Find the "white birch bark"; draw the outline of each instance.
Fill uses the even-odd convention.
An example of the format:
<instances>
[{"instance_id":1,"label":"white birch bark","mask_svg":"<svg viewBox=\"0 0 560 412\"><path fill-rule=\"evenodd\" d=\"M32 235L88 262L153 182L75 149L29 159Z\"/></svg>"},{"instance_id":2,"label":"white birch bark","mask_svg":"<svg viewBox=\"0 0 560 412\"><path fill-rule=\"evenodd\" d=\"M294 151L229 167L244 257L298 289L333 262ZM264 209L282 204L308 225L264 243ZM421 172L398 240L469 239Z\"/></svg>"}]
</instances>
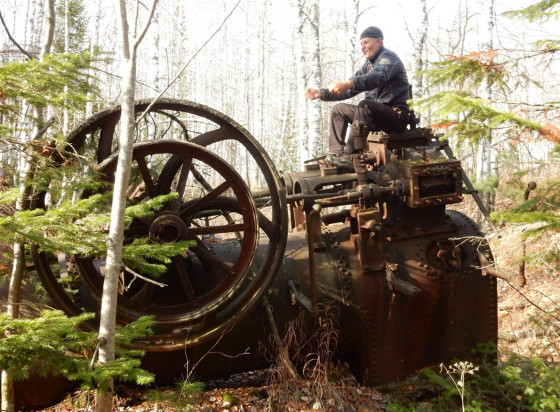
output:
<instances>
[{"instance_id":1,"label":"white birch bark","mask_svg":"<svg viewBox=\"0 0 560 412\"><path fill-rule=\"evenodd\" d=\"M426 0L420 0L422 12L420 16L421 21L416 34L416 38L413 39L415 46L413 56L414 61L412 83L412 98L419 98L425 95L424 86L424 75L420 72L426 69L425 61L424 59L428 28L429 16L427 10ZM429 124L429 113L427 114L423 114L421 123Z\"/></svg>"},{"instance_id":2,"label":"white birch bark","mask_svg":"<svg viewBox=\"0 0 560 412\"><path fill-rule=\"evenodd\" d=\"M100 315L100 323L98 339L99 349L99 363L103 364L115 360L115 339L118 286L118 278L122 265L121 261L123 244L126 197L132 162L132 151L135 126L135 115L134 111L136 72L137 49L148 28L158 1L153 0L151 12L142 31L137 35L137 26L133 27L132 40L127 15L126 0L117 0L119 5L119 24L121 39L122 95L118 162L115 174L111 212L111 219L107 241L107 249L106 272L104 279ZM112 411L113 393L112 382L108 391L98 390L96 395L97 407L97 412L108 412ZM135 15L133 20L137 23L139 15ZM134 10L139 11L138 3Z\"/></svg>"},{"instance_id":3,"label":"white birch bark","mask_svg":"<svg viewBox=\"0 0 560 412\"><path fill-rule=\"evenodd\" d=\"M305 67L305 35L304 30L306 17L303 8L302 0L297 0L298 20L298 24L296 30L295 43L294 41L297 80L297 133L297 138L298 142L297 147L302 148L296 152L297 156L296 163L302 167L305 160L311 157L308 147L308 117L309 107L308 102L304 95L304 92L308 84Z\"/></svg>"},{"instance_id":4,"label":"white birch bark","mask_svg":"<svg viewBox=\"0 0 560 412\"><path fill-rule=\"evenodd\" d=\"M96 10L94 20L93 28L93 32L90 37L90 41L89 50L92 56L99 42L99 33L101 21L101 4L98 4ZM86 117L90 117L93 113L92 93L88 91L88 96L86 106ZM88 71L88 75L93 77L94 71L91 67Z\"/></svg>"},{"instance_id":5,"label":"white birch bark","mask_svg":"<svg viewBox=\"0 0 560 412\"><path fill-rule=\"evenodd\" d=\"M481 140L477 154L477 171L476 175L478 181L486 181L490 176L498 174L495 149L492 143L492 132L489 128L486 134ZM483 2L484 11L483 16L485 20L485 25L487 32L482 47L482 51L487 52L489 57L493 46L494 20L494 0L488 0ZM492 193L488 191L482 194L482 200L488 210L492 211L494 207L494 202ZM487 100L491 101L493 97L492 85L487 82L482 86L481 97Z\"/></svg>"},{"instance_id":6,"label":"white birch bark","mask_svg":"<svg viewBox=\"0 0 560 412\"><path fill-rule=\"evenodd\" d=\"M344 79L350 78L355 72L354 68L356 55L357 32L358 28L358 21L360 14L360 0L351 0L353 6L350 8L350 12L346 19L347 30L348 48L345 55L346 59L345 64L345 70L346 70Z\"/></svg>"},{"instance_id":7,"label":"white birch bark","mask_svg":"<svg viewBox=\"0 0 560 412\"><path fill-rule=\"evenodd\" d=\"M9 285L7 305L7 314L15 319L19 317L20 292L25 266L25 244L22 242L14 244L13 250L13 258L12 271ZM1 376L1 393L0 410L10 412L15 410L14 388L12 379L10 375L7 371L2 371ZM47 0L46 6L47 10L46 18L47 24L47 29L45 39L41 49L41 59L47 54L51 52L54 37L55 23L55 7L54 0ZM25 156L21 156L19 164L19 186L22 194L16 205L16 210L21 210L23 206L26 183L26 178L31 169L30 159ZM39 108L32 108L36 118L36 125L34 128L34 133L37 137L43 118L43 111Z\"/></svg>"},{"instance_id":8,"label":"white birch bark","mask_svg":"<svg viewBox=\"0 0 560 412\"><path fill-rule=\"evenodd\" d=\"M19 318L19 308L21 284L24 272L25 261L24 256L25 245L22 243L16 243L14 246L12 271L9 286L7 306L7 315L15 319ZM1 373L1 405L0 410L8 412L13 412L15 409L15 398L14 387L11 375L8 371L3 370Z\"/></svg>"},{"instance_id":9,"label":"white birch bark","mask_svg":"<svg viewBox=\"0 0 560 412\"><path fill-rule=\"evenodd\" d=\"M320 9L318 0L314 0L309 14L310 18L311 34L311 43L314 47L310 63L310 83L313 85L321 85L321 56L320 51L321 47L320 36ZM322 109L320 100L309 101L310 106L309 115L308 150L312 157L319 154L323 151L324 142L321 135L322 129Z\"/></svg>"},{"instance_id":10,"label":"white birch bark","mask_svg":"<svg viewBox=\"0 0 560 412\"><path fill-rule=\"evenodd\" d=\"M70 29L69 20L70 19L69 12L69 4L70 0L64 0L64 48L65 54L69 52L70 33ZM64 108L63 113L63 121L62 132L65 137L68 133L69 121L69 112L67 108ZM63 87L66 95L68 92L68 86Z\"/></svg>"}]
</instances>

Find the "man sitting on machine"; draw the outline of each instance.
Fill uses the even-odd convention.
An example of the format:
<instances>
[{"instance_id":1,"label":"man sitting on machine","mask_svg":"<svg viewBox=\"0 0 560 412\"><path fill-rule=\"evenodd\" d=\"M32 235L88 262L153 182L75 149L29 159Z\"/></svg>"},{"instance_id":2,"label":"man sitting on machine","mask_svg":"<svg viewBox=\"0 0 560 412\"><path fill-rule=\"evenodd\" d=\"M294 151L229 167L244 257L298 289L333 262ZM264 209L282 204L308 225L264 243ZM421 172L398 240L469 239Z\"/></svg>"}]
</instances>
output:
<instances>
[{"instance_id":1,"label":"man sitting on machine","mask_svg":"<svg viewBox=\"0 0 560 412\"><path fill-rule=\"evenodd\" d=\"M401 132L405 130L408 123L410 114L407 102L409 98L409 85L405 68L397 54L385 48L383 44L383 34L379 28L372 26L365 29L360 37L362 52L367 61L348 81L336 81L327 89L308 88L305 93L306 97L312 100L335 101L344 100L355 96L361 92L365 92L365 97L358 105L339 103L334 106L332 111L329 140L329 151L336 156L344 156L357 152L354 142L354 130L351 130L346 141L346 135L348 124L366 124L370 131Z\"/></svg>"}]
</instances>

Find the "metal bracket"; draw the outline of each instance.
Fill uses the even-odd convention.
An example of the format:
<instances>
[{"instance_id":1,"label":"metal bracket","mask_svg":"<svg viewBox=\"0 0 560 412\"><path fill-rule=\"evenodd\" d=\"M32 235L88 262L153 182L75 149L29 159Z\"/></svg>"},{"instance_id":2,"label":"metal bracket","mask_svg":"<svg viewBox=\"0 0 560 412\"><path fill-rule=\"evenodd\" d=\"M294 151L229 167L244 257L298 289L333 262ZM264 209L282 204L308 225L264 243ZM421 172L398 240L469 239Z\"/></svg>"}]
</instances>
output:
<instances>
[{"instance_id":1,"label":"metal bracket","mask_svg":"<svg viewBox=\"0 0 560 412\"><path fill-rule=\"evenodd\" d=\"M297 304L301 307L308 312L312 314L314 313L311 300L305 295L301 292L293 280L288 280L288 284L290 291L290 295L292 306Z\"/></svg>"},{"instance_id":2,"label":"metal bracket","mask_svg":"<svg viewBox=\"0 0 560 412\"><path fill-rule=\"evenodd\" d=\"M396 275L391 268L387 264L386 269L386 277L390 290L397 291L401 292L409 296L413 296L418 294L422 292L421 289L408 282L403 280Z\"/></svg>"}]
</instances>

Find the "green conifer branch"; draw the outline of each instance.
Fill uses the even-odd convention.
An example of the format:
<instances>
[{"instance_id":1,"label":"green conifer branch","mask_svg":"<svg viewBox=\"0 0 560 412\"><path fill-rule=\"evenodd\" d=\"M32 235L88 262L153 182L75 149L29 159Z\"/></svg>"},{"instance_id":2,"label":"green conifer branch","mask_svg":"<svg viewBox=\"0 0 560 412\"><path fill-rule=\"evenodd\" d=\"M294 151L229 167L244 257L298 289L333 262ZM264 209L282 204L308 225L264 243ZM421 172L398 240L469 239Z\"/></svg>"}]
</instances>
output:
<instances>
[{"instance_id":1,"label":"green conifer branch","mask_svg":"<svg viewBox=\"0 0 560 412\"><path fill-rule=\"evenodd\" d=\"M507 73L502 65L494 63L495 51L485 53L475 53L464 56L449 56L443 61L433 63L432 67L423 73L426 77L432 86L450 86L461 89L475 88L485 84L489 84L501 90L507 90L506 80Z\"/></svg>"},{"instance_id":2,"label":"green conifer branch","mask_svg":"<svg viewBox=\"0 0 560 412\"><path fill-rule=\"evenodd\" d=\"M54 106L60 108L66 108L78 111L82 111L87 99L87 92L96 93L97 89L93 84L91 76L88 71L97 57L90 55L87 51L73 54L46 55L43 61L35 60L24 62L14 62L0 66L0 93L7 102L25 100L30 104L36 107ZM10 108L15 111L15 105Z\"/></svg>"},{"instance_id":3,"label":"green conifer branch","mask_svg":"<svg viewBox=\"0 0 560 412\"><path fill-rule=\"evenodd\" d=\"M560 195L558 195L560 186L560 182L555 181L542 188L530 199L524 202L518 206L507 210L491 213L491 218L496 221L506 222L511 224L528 226L521 234L522 240L547 238L552 233L556 233L560 232ZM548 248L542 253L528 256L525 260L534 261L542 259L549 262L555 262L560 261L560 253L554 248Z\"/></svg>"},{"instance_id":4,"label":"green conifer branch","mask_svg":"<svg viewBox=\"0 0 560 412\"><path fill-rule=\"evenodd\" d=\"M97 331L86 331L83 326L95 316L91 312L68 318L62 311L49 310L42 312L40 317L31 319L13 319L6 314L0 314L0 329L4 331L4 336L0 341L0 369L9 371L15 380L27 378L32 371L44 376L48 374L61 374L72 380L81 381L83 387L89 389L104 387L112 378L124 381L133 381L139 384L147 384L153 382L153 374L140 369L140 362L137 358L143 355L143 351L128 348L134 341L145 338L152 333L153 317L143 317L123 327L118 327L116 331L117 359L112 362L90 368L91 360L97 344Z\"/></svg>"},{"instance_id":5,"label":"green conifer branch","mask_svg":"<svg viewBox=\"0 0 560 412\"><path fill-rule=\"evenodd\" d=\"M77 255L84 257L101 257L106 255L106 239L110 216L108 206L112 195L109 191L73 202L67 201L51 209L37 209L20 211L8 216L0 217L0 234L5 244L23 241L38 245L41 251L52 253L62 252L70 256ZM141 273L158 277L166 270L165 263L170 263L172 257L186 252L188 248L195 245L195 241L184 241L162 244L146 239L137 239L123 247L123 262ZM143 218L151 216L164 205L177 198L177 192L147 200L127 208L125 221L129 225L134 218ZM4 193L0 192L0 205L17 196L14 190Z\"/></svg>"},{"instance_id":6,"label":"green conifer branch","mask_svg":"<svg viewBox=\"0 0 560 412\"><path fill-rule=\"evenodd\" d=\"M490 101L469 95L469 93L461 90L452 90L450 91L441 91L424 98L414 100L413 106L420 111L430 110L435 119L435 123L452 124L450 132L458 137L459 142L466 141L477 143L480 139L489 135L489 130L504 127L516 127L522 129L534 131L541 131L542 127L539 123L520 116L514 113L502 111L493 106Z\"/></svg>"},{"instance_id":7,"label":"green conifer branch","mask_svg":"<svg viewBox=\"0 0 560 412\"><path fill-rule=\"evenodd\" d=\"M558 20L560 16L559 0L541 0L531 5L521 9L506 12L504 15L511 18L517 18L527 20L530 22L539 21L548 21L552 19Z\"/></svg>"}]
</instances>

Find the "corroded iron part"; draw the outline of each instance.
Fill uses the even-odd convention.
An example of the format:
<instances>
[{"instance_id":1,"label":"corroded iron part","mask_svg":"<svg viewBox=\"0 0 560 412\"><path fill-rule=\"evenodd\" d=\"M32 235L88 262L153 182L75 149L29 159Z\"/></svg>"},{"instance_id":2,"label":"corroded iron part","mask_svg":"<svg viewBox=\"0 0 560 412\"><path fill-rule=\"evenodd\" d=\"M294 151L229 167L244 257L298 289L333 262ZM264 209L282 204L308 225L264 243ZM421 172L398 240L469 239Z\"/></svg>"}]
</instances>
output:
<instances>
[{"instance_id":1,"label":"corroded iron part","mask_svg":"<svg viewBox=\"0 0 560 412\"><path fill-rule=\"evenodd\" d=\"M424 367L457 359L477 359L471 351L480 343L497 342L497 308L496 279L484 267L492 258L488 245L477 225L462 213L446 210L446 206L462 201L462 171L459 161L441 155L441 145L427 129L416 129L399 134L370 133L362 146L368 148L363 152L349 156L352 170L343 162L320 159L306 165L306 171L282 176L288 187L291 215L298 224L292 226L294 230L311 231L305 225L313 204L322 206L323 232L313 235L314 244L322 243L322 248L310 252L301 247L284 262L285 271L296 274L290 284L294 301L312 315L311 298L317 294L320 303L335 302L340 308L341 337L338 356L349 362L355 375L370 385L405 377ZM303 263L308 256L314 256L314 261L309 270Z\"/></svg>"},{"instance_id":2,"label":"corroded iron part","mask_svg":"<svg viewBox=\"0 0 560 412\"><path fill-rule=\"evenodd\" d=\"M178 181L188 179L198 187L198 194L183 192L174 212L166 211L150 222L135 221L127 231L127 241L142 237L162 242L174 242L181 239L197 239L197 246L189 251L189 259L176 257L172 265L180 283L174 283L163 292L156 286L134 281L133 287L120 297L118 322L124 324L144 314L156 314L156 335L139 346L151 352L172 351L210 339L238 322L257 305L273 279L281 260L288 230L284 188L270 159L257 141L241 126L226 116L206 106L186 101L160 99L153 106L149 100L137 102L135 109L138 116L148 110L137 128L135 139L136 166L132 169L143 184L129 190L138 200L177 190ZM99 306L101 261L62 256L60 271L53 263L58 259L34 248L33 253L37 269L46 289L56 305L72 316L84 310L97 311ZM92 116L70 133L68 150L84 154L93 154L101 164L101 169L109 174L114 173L116 140L119 130L120 107L116 106ZM231 149L246 151L252 164L266 186L267 202L257 206L243 179L214 152L218 145L228 144ZM184 274L191 271L204 272L206 277L214 279L215 287L189 282ZM223 236L224 226L229 234L235 233L236 238L222 242L229 246L217 256L213 251ZM208 169L225 175L222 189L207 180ZM71 267L75 273L72 282L61 285L63 266ZM33 207L45 207L45 197L37 193ZM234 267L234 274L226 276L226 282L215 280L228 271L228 264ZM155 162L139 160L145 155L156 160L160 167L152 171ZM257 243L265 245L259 248L258 264L253 261ZM220 227L211 222L220 220L226 222ZM240 216L245 225L232 221ZM200 292L196 289L205 287L210 291ZM189 169L188 162L195 162Z\"/></svg>"},{"instance_id":3,"label":"corroded iron part","mask_svg":"<svg viewBox=\"0 0 560 412\"><path fill-rule=\"evenodd\" d=\"M195 238L198 245L189 251L190 257L177 256L169 267L173 286L158 296L154 287L138 282L121 296L118 321L126 323L145 313L157 315L156 336L138 345L148 351L143 364L158 375L158 380L170 381L184 373L184 363L202 361L197 375L205 379L267 366L270 359L262 358L259 348L270 333L261 301L265 293L280 329L304 310L310 331L322 322L325 307L338 307L341 336L337 352L340 359L347 360L356 376L369 385L404 377L424 367L457 358L473 359L471 351L477 344L497 340L496 280L486 268L492 264L491 252L476 224L464 215L446 208L463 200L464 172L447 145L436 139L428 129L416 128L414 123L407 132L389 135L378 131L360 136L360 152L343 159L322 156L307 162L303 172L287 173L280 178L262 147L237 123L214 110L195 103L164 99L151 106L149 100L137 103L137 115L149 110L137 129L135 155L140 185L131 187L131 202L177 190L180 199L149 220L133 222L127 233L127 242L140 237L166 243ZM62 270L55 272L56 258L33 249L36 266L52 299L70 315L97 308L103 261L63 256L60 260L74 275L69 292L60 284ZM116 141L120 110L117 106L92 117L74 131L68 139L71 149L94 156L110 177L114 170ZM225 143L237 145L248 152L266 186L252 193L235 172L235 158L223 161L215 147ZM226 178L217 183L206 178L206 167L223 176L232 174L232 182ZM203 195L180 190L186 180L195 182ZM208 351L236 355L249 348L252 355L207 358ZM34 207L46 206L39 193ZM88 149L87 141L96 141L95 150Z\"/></svg>"}]
</instances>

